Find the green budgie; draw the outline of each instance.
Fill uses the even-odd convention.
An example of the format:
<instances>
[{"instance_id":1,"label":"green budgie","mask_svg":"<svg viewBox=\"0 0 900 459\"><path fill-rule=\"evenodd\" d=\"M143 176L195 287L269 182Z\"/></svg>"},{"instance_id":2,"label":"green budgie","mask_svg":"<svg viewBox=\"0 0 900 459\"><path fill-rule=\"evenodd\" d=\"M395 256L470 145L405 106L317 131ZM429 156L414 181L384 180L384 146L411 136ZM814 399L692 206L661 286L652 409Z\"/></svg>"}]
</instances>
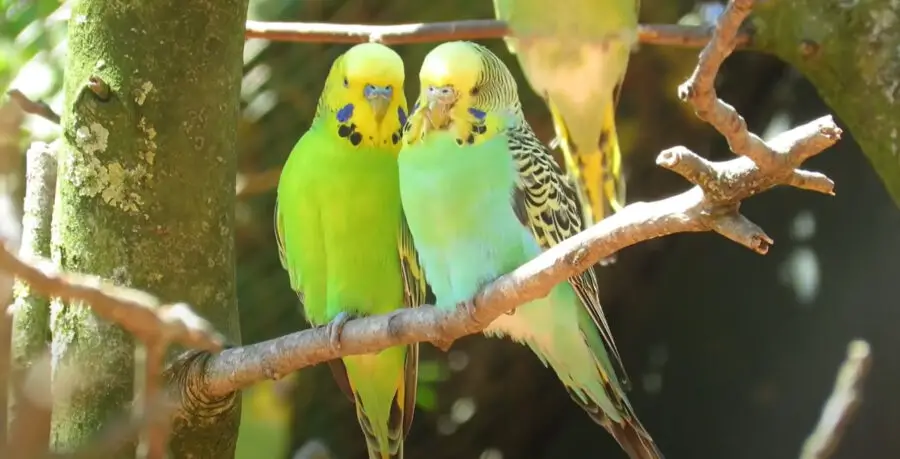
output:
<instances>
[{"instance_id":1,"label":"green budgie","mask_svg":"<svg viewBox=\"0 0 900 459\"><path fill-rule=\"evenodd\" d=\"M426 287L402 212L399 191L397 160L406 112L403 61L397 53L381 44L367 43L354 46L333 62L309 130L299 139L286 162L278 185L275 219L281 262L289 274L292 288L299 294L307 320L314 326L328 326L332 344L340 347L340 331L351 316L383 314L401 307L417 307L425 301ZM410 427L415 407L418 361L418 344L389 348L377 354L356 355L329 362L337 383L354 404L371 459L403 458L403 441Z\"/></svg>"},{"instance_id":2,"label":"green budgie","mask_svg":"<svg viewBox=\"0 0 900 459\"><path fill-rule=\"evenodd\" d=\"M426 56L420 71L421 93L404 128L403 147L398 157L402 203L425 276L440 308L472 308L471 298L487 283L513 270L583 228L579 204L573 189L546 148L538 140L524 118L517 93L517 85L507 67L488 49L472 42L458 41L438 45ZM546 365L551 366L574 399L595 421L607 429L632 459L657 459L663 456L636 416L625 395L625 371L599 303L595 273L589 270L556 286L547 297L522 306L509 315L502 315L484 330L487 336L505 336L528 346Z\"/></svg>"},{"instance_id":3,"label":"green budgie","mask_svg":"<svg viewBox=\"0 0 900 459\"><path fill-rule=\"evenodd\" d=\"M550 110L568 173L575 183L581 201L586 224L590 225L621 209L625 201L625 185L621 173L621 154L615 127L615 111L631 52L637 41L639 0L572 0L563 7L550 8L543 0L493 0L496 18L506 22L513 34L505 39L510 51L516 55L533 90L545 100Z\"/></svg>"}]
</instances>

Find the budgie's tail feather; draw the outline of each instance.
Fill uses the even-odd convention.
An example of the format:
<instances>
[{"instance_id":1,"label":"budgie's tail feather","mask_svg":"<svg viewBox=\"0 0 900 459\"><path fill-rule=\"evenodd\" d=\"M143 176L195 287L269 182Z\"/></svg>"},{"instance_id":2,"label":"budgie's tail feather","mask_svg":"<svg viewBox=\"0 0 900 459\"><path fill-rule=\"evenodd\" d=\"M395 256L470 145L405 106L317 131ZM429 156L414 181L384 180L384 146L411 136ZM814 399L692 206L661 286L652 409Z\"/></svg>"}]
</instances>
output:
<instances>
[{"instance_id":1,"label":"budgie's tail feather","mask_svg":"<svg viewBox=\"0 0 900 459\"><path fill-rule=\"evenodd\" d=\"M365 438L366 445L369 459L403 459L404 441L405 433L402 429L403 423L402 419L403 415L396 395L392 404L389 425L387 444L381 444L378 439L371 423L371 422L364 412L361 400L357 393L355 400L357 419Z\"/></svg>"},{"instance_id":2,"label":"budgie's tail feather","mask_svg":"<svg viewBox=\"0 0 900 459\"><path fill-rule=\"evenodd\" d=\"M550 110L557 137L550 146L555 148L556 144L561 148L566 165L567 174L572 180L581 203L584 223L585 227L595 224L623 207L625 202L625 185L621 175L621 164L622 160L615 125L615 104L607 104L602 117L601 134L596 145L586 148L575 145L570 136L568 128L558 109L549 97L544 98Z\"/></svg>"},{"instance_id":3,"label":"budgie's tail feather","mask_svg":"<svg viewBox=\"0 0 900 459\"><path fill-rule=\"evenodd\" d=\"M606 423L602 425L608 430L631 459L664 459L663 455L653 440L640 424L637 418L627 419L621 424L613 422L607 418Z\"/></svg>"},{"instance_id":4,"label":"budgie's tail feather","mask_svg":"<svg viewBox=\"0 0 900 459\"><path fill-rule=\"evenodd\" d=\"M417 379L419 348L418 344L407 345L406 352L406 359L404 363L404 371L391 403L387 429L386 441L380 441L371 421L365 412L362 400L359 392L355 391L349 379L346 367L340 358L329 362L333 376L344 394L354 403L358 422L364 435L369 459L404 459L404 441L409 432L414 414L417 388Z\"/></svg>"},{"instance_id":5,"label":"budgie's tail feather","mask_svg":"<svg viewBox=\"0 0 900 459\"><path fill-rule=\"evenodd\" d=\"M589 399L583 397L572 388L567 386L568 391L572 399L590 416L592 420L606 429L631 459L664 459L663 455L649 434L644 428L628 406L622 408L626 410L621 424L614 421L605 415L602 409L595 403Z\"/></svg>"}]
</instances>

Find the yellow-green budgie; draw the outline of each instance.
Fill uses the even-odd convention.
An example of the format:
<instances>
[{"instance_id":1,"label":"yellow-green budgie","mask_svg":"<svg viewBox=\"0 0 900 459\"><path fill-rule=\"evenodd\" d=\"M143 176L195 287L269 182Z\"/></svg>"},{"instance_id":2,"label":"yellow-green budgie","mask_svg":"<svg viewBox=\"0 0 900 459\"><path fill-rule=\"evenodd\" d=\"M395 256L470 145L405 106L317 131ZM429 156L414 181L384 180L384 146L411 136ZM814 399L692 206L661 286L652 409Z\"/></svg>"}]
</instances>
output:
<instances>
[{"instance_id":1,"label":"yellow-green budgie","mask_svg":"<svg viewBox=\"0 0 900 459\"><path fill-rule=\"evenodd\" d=\"M517 85L507 67L488 49L472 42L458 41L438 45L426 56L420 71L421 92L404 133L404 145L399 156L401 199L428 283L436 295L436 308L472 307L470 299L487 283L512 270L583 229L578 198L547 149L538 140L523 116L517 92ZM553 369L574 400L599 424L608 430L632 459L658 459L662 456L651 437L639 421L626 396L624 382L627 378L597 295L598 286L594 270L588 270L554 287L547 296L523 305L512 314L499 317L483 331L487 335L504 336L527 346Z\"/></svg>"},{"instance_id":2,"label":"yellow-green budgie","mask_svg":"<svg viewBox=\"0 0 900 459\"><path fill-rule=\"evenodd\" d=\"M496 17L508 24L513 35L505 39L509 50L516 55L533 90L545 100L550 110L568 173L575 183L583 208L585 223L590 225L621 209L625 202L625 186L621 171L622 157L615 127L615 111L631 52L637 41L639 0L572 0L567 3L554 6L543 0L493 0Z\"/></svg>"},{"instance_id":3,"label":"yellow-green budgie","mask_svg":"<svg viewBox=\"0 0 900 459\"><path fill-rule=\"evenodd\" d=\"M367 43L354 46L333 62L310 127L295 145L284 166L278 185L275 222L281 261L290 278L292 288L299 294L307 320L314 326L328 326L333 346L339 346L342 327L350 317L387 313L401 307L417 307L425 301L426 287L401 209L397 164L402 127L407 119L403 62L397 53L381 44ZM418 362L418 344L391 347L379 353L349 356L329 362L337 383L354 403L371 459L402 458L404 439L409 430L415 406Z\"/></svg>"}]
</instances>

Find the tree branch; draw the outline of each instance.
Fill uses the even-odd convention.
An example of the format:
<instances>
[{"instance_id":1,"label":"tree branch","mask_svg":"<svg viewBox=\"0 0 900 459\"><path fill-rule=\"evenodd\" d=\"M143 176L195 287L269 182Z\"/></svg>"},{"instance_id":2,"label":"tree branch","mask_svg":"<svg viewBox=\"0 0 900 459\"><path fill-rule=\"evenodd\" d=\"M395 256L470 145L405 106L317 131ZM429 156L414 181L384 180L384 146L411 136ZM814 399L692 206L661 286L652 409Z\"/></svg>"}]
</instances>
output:
<instances>
[{"instance_id":1,"label":"tree branch","mask_svg":"<svg viewBox=\"0 0 900 459\"><path fill-rule=\"evenodd\" d=\"M339 24L331 23L247 21L245 27L245 38L259 38L274 41L317 43L348 43L377 42L385 44L408 44L462 40L497 39L507 36L509 32L505 22L492 19L477 19L444 22L385 25ZM689 26L673 24L641 24L638 31L640 43L657 45L696 48L705 46L710 41L710 26ZM740 31L736 37L735 47L742 48L752 45L752 35L746 31ZM69 21L70 11L64 11L54 16L54 20Z\"/></svg>"},{"instance_id":2,"label":"tree branch","mask_svg":"<svg viewBox=\"0 0 900 459\"><path fill-rule=\"evenodd\" d=\"M166 455L171 425L168 418L152 415L157 406L165 405L166 411L171 413L175 407L171 406L171 402L168 397L163 384L166 352L169 343L162 340L157 342L146 344L136 351L141 352L144 362L144 367L142 372L143 387L138 397L141 402L135 418L146 418L145 424L141 434L137 450L137 457L149 459L164 459Z\"/></svg>"},{"instance_id":3,"label":"tree branch","mask_svg":"<svg viewBox=\"0 0 900 459\"><path fill-rule=\"evenodd\" d=\"M323 43L347 43L377 42L385 44L406 44L464 40L498 39L510 34L504 21L484 19L445 22L387 25L373 25L318 23L247 21L245 38L260 38L275 41ZM646 44L685 47L703 47L709 42L711 27L702 26L687 26L671 24L641 24L638 30L639 42ZM737 38L737 45L742 47L748 45L751 37L748 33L741 33Z\"/></svg>"},{"instance_id":4,"label":"tree branch","mask_svg":"<svg viewBox=\"0 0 900 459\"><path fill-rule=\"evenodd\" d=\"M838 373L832 393L826 403L823 410L818 423L814 430L804 443L800 457L802 459L826 459L834 454L846 428L854 415L862 400L862 387L870 369L872 360L869 343L862 340L854 340L848 346L847 356Z\"/></svg>"},{"instance_id":5,"label":"tree branch","mask_svg":"<svg viewBox=\"0 0 900 459\"><path fill-rule=\"evenodd\" d=\"M23 118L21 111L10 103L1 103L0 108L0 247L18 250L21 239L20 217L15 195L18 187L19 145L20 132ZM0 457L8 457L10 453L7 431L9 384L9 366L11 359L11 343L12 321L9 315L5 314L12 295L13 278L0 271L0 314L0 341L0 424L3 428L0 432Z\"/></svg>"},{"instance_id":6,"label":"tree branch","mask_svg":"<svg viewBox=\"0 0 900 459\"><path fill-rule=\"evenodd\" d=\"M60 124L60 116L53 111L46 103L38 101L33 101L30 99L17 89L12 89L7 92L7 95L14 101L15 101L22 110L27 113L39 116L55 124Z\"/></svg>"},{"instance_id":7,"label":"tree branch","mask_svg":"<svg viewBox=\"0 0 900 459\"><path fill-rule=\"evenodd\" d=\"M349 321L343 329L340 350L330 347L328 334L320 328L306 330L265 342L227 350L202 361L190 374L205 385L205 397L222 397L265 378L277 378L304 367L347 355L375 352L390 346L422 341L449 341L478 332L499 316L522 304L545 296L556 284L590 268L598 261L639 242L679 232L714 231L761 254L766 254L773 240L739 212L740 201L779 185L793 185L798 175L809 177L812 173L796 169L803 161L837 142L842 132L828 115L782 134L767 144L749 132L737 113L715 97L712 77L733 47L738 26L749 11L750 0L731 1L719 21L713 40L703 51L696 71L685 85L693 93L684 99L692 104L701 116L731 140L729 144L740 157L728 161L712 162L701 158L684 147L676 147L660 153L656 163L682 175L695 186L684 193L656 202L630 204L621 211L550 249L524 265L484 287L475 298L476 307L471 315L461 310L446 313L428 305ZM833 183L822 174L816 185L804 187L827 194L833 193Z\"/></svg>"},{"instance_id":8,"label":"tree branch","mask_svg":"<svg viewBox=\"0 0 900 459\"><path fill-rule=\"evenodd\" d=\"M114 285L95 276L60 272L51 261L38 258L23 259L13 254L4 247L0 247L0 271L9 273L29 284L33 290L50 297L57 297L70 302L82 302L99 316L118 324L144 343L173 342L191 348L217 352L224 345L224 338L206 320L194 313L188 305L181 303L162 305L158 298L142 291Z\"/></svg>"}]
</instances>

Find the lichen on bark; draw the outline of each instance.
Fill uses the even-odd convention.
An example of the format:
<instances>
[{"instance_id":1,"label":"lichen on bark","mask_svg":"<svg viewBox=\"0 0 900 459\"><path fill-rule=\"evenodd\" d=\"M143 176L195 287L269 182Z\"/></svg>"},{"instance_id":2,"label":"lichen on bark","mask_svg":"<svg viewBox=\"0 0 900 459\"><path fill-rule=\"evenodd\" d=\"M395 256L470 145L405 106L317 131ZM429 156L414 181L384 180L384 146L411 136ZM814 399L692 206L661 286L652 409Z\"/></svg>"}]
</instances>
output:
<instances>
[{"instance_id":1,"label":"lichen on bark","mask_svg":"<svg viewBox=\"0 0 900 459\"><path fill-rule=\"evenodd\" d=\"M186 301L235 343L240 343L235 296L233 230L237 122L247 0L180 2L147 2L136 0L80 0L73 5L69 26L62 150L52 238L52 257L63 269L100 275L121 284L148 290L166 301ZM134 342L119 327L99 321L82 305L56 302L51 306L52 354L55 399L51 439L53 450L69 451L86 442L114 417L123 415L130 409L134 384ZM240 398L229 398L226 410L216 404L214 420L190 411L173 434L173 457L228 457L233 454ZM133 442L116 457L133 457ZM79 384L71 384L70 375L79 377Z\"/></svg>"},{"instance_id":2,"label":"lichen on bark","mask_svg":"<svg viewBox=\"0 0 900 459\"><path fill-rule=\"evenodd\" d=\"M848 0L832 1L810 0L773 1L755 1L753 24L755 47L774 54L795 67L808 78L828 105L847 126L877 172L896 203L900 204L900 141L897 127L900 122L900 0Z\"/></svg>"}]
</instances>

